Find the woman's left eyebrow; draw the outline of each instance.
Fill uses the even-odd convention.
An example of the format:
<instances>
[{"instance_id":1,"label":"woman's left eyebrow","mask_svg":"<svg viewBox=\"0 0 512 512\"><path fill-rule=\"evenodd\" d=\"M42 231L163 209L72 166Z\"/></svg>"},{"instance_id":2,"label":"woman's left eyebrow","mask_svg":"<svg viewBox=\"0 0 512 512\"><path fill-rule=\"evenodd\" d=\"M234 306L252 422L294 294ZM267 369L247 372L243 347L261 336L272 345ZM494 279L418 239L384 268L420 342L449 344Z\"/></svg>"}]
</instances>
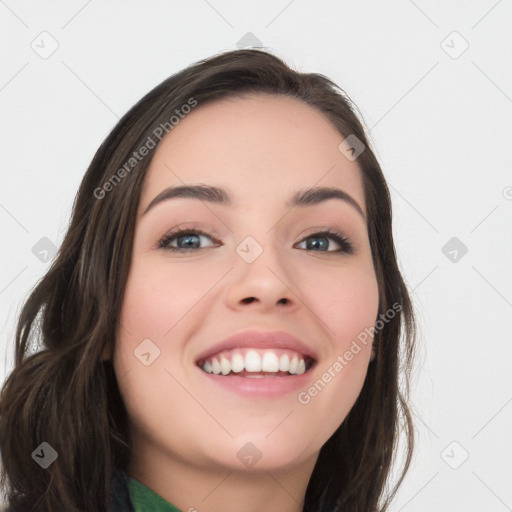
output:
<instances>
[{"instance_id":1,"label":"woman's left eyebrow","mask_svg":"<svg viewBox=\"0 0 512 512\"><path fill-rule=\"evenodd\" d=\"M234 203L231 197L225 189L211 185L198 185L171 186L165 189L154 198L145 209L142 215L144 215L159 203L175 198L194 198L203 201L233 207ZM362 209L356 201L347 193L340 189L332 187L315 187L296 191L285 205L287 208L311 206L332 199L338 199L350 204L366 221L366 217Z\"/></svg>"}]
</instances>

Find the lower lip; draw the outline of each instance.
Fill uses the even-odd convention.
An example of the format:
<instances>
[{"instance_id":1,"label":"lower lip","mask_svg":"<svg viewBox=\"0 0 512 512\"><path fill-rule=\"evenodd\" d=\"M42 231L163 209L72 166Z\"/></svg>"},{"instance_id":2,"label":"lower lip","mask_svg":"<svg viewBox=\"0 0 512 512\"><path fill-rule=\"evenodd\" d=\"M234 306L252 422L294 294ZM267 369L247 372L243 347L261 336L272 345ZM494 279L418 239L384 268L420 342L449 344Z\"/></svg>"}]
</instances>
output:
<instances>
[{"instance_id":1,"label":"lower lip","mask_svg":"<svg viewBox=\"0 0 512 512\"><path fill-rule=\"evenodd\" d=\"M243 377L235 375L222 376L222 375L211 374L199 369L202 374L212 382L219 385L230 391L243 396L260 397L279 397L300 389L305 387L310 379L311 369L301 375L279 376L274 377L270 376L260 378L250 377Z\"/></svg>"}]
</instances>

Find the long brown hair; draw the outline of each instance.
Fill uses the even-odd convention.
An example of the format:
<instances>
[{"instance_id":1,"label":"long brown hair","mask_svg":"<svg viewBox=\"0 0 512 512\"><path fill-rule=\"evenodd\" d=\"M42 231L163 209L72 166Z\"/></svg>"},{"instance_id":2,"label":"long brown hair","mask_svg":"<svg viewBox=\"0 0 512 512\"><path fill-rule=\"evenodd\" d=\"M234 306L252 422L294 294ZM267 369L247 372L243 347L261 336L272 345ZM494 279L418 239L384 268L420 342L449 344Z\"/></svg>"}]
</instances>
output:
<instances>
[{"instance_id":1,"label":"long brown hair","mask_svg":"<svg viewBox=\"0 0 512 512\"><path fill-rule=\"evenodd\" d=\"M111 362L101 360L106 346L114 353L116 324L119 318L130 263L136 216L143 180L154 153L151 149L145 158L130 160L143 147L173 129L172 116L185 105L203 105L217 99L255 93L282 95L303 101L323 113L344 138L354 134L367 148L356 158L362 174L367 212L367 228L379 290L379 316L400 303L399 311L374 334L375 359L371 363L360 395L343 423L322 448L305 494L304 512L368 512L385 511L409 467L415 438L408 400L416 330L413 307L397 263L393 239L390 195L381 169L353 105L347 94L329 79L321 74L296 72L269 51L248 49L224 52L198 62L166 79L135 104L120 120L97 151L83 179L75 199L69 228L51 267L32 292L21 311L16 330L14 368L5 380L0 397L0 423L1 485L12 512L65 510L69 512L109 511L115 468L126 470L130 459L128 419ZM396 485L389 491L387 483L402 432L406 441L404 462ZM43 471L31 454L45 441L59 454L57 460Z\"/></svg>"}]
</instances>

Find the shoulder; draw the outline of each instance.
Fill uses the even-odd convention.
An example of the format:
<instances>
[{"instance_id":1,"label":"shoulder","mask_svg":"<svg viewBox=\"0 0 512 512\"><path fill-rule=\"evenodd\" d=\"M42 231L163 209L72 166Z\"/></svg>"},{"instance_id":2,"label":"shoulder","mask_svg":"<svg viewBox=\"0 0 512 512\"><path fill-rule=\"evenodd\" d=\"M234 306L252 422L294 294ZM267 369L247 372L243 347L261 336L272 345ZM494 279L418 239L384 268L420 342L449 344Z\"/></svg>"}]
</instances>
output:
<instances>
[{"instance_id":1,"label":"shoulder","mask_svg":"<svg viewBox=\"0 0 512 512\"><path fill-rule=\"evenodd\" d=\"M123 471L119 469L116 469L113 482L112 491L112 504L110 512L135 512L128 488L129 476Z\"/></svg>"}]
</instances>

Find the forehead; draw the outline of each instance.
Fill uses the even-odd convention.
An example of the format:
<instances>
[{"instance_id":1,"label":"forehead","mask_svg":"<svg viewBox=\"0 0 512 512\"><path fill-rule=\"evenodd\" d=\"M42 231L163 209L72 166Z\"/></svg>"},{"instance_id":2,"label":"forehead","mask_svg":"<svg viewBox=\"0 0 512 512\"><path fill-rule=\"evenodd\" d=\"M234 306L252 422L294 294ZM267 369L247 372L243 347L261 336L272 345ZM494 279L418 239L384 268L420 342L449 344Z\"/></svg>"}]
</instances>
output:
<instances>
[{"instance_id":1,"label":"forehead","mask_svg":"<svg viewBox=\"0 0 512 512\"><path fill-rule=\"evenodd\" d=\"M230 191L237 203L252 204L269 204L274 201L284 203L296 190L311 187L334 187L341 188L355 199L365 213L364 191L358 162L349 160L337 149L344 138L321 112L299 100L277 95L254 94L243 98L228 98L197 106L174 126L158 146L144 181L140 204L141 212L159 192L168 187L200 183L219 185Z\"/></svg>"}]
</instances>

